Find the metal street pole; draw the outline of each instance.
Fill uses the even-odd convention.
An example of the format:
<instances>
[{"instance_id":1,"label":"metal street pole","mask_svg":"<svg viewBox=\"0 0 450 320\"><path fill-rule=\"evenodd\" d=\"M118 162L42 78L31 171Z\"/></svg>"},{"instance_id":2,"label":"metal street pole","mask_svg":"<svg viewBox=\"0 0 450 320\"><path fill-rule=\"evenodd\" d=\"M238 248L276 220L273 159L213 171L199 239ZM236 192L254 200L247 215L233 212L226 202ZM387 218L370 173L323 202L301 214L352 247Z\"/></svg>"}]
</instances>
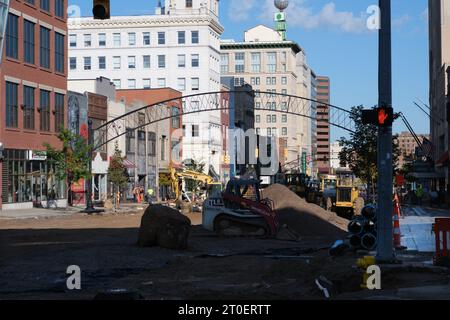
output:
<instances>
[{"instance_id":1,"label":"metal street pole","mask_svg":"<svg viewBox=\"0 0 450 320\"><path fill-rule=\"evenodd\" d=\"M394 260L393 245L393 235L392 214L393 210L392 199L393 181L392 140L392 126L386 127L379 127L378 136L377 169L378 167L378 213L378 235L377 254L376 259L380 262L388 262ZM392 106L392 73L391 40L391 0L379 0L381 16L381 28L379 31L379 106Z\"/></svg>"},{"instance_id":2,"label":"metal street pole","mask_svg":"<svg viewBox=\"0 0 450 320\"><path fill-rule=\"evenodd\" d=\"M88 122L88 135L89 155L88 170L90 174L86 181L86 187L87 185L86 194L86 209L82 212L86 213L91 214L102 212L103 212L103 210L97 209L94 208L92 198L92 163L94 136L93 138L94 131L92 125L93 124L91 119L89 119Z\"/></svg>"}]
</instances>

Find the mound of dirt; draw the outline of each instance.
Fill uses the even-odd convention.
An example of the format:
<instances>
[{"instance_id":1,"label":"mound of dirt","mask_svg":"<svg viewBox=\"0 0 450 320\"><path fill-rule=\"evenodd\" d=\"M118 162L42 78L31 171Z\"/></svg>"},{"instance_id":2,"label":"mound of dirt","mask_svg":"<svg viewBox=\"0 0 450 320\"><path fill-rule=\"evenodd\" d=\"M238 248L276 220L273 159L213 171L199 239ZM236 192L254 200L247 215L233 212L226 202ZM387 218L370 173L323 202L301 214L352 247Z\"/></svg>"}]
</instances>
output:
<instances>
[{"instance_id":1,"label":"mound of dirt","mask_svg":"<svg viewBox=\"0 0 450 320\"><path fill-rule=\"evenodd\" d=\"M278 184L274 184L263 190L262 193L263 198L270 198L274 203L274 208L279 218L280 225L286 225L301 236L316 237L320 237L334 239L339 239L345 237L347 232L347 228L349 221L336 215L334 212L329 212L317 205L308 203L303 199L299 197L285 186Z\"/></svg>"}]
</instances>

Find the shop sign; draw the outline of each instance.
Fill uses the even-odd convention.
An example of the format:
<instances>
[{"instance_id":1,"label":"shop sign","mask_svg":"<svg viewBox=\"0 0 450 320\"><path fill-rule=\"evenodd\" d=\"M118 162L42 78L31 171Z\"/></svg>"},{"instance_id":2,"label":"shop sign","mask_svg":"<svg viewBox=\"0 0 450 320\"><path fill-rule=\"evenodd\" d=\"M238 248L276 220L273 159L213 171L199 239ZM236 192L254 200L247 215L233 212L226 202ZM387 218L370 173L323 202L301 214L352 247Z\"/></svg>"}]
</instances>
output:
<instances>
[{"instance_id":1,"label":"shop sign","mask_svg":"<svg viewBox=\"0 0 450 320\"><path fill-rule=\"evenodd\" d=\"M47 159L47 153L48 152L44 151L28 150L27 159L27 160L38 161L46 161Z\"/></svg>"}]
</instances>

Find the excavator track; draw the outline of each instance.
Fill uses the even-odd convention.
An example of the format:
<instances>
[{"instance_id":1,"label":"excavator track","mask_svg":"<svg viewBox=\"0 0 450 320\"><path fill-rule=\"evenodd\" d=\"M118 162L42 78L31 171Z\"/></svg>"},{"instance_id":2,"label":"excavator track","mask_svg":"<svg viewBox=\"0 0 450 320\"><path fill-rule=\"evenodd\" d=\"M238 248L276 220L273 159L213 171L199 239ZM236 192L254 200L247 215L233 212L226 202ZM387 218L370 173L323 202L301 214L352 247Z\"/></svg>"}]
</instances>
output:
<instances>
[{"instance_id":1,"label":"excavator track","mask_svg":"<svg viewBox=\"0 0 450 320\"><path fill-rule=\"evenodd\" d=\"M235 217L224 214L217 216L214 222L214 228L217 233L222 236L247 237L255 237L266 238L270 237L270 229L269 227L263 218L243 218Z\"/></svg>"}]
</instances>

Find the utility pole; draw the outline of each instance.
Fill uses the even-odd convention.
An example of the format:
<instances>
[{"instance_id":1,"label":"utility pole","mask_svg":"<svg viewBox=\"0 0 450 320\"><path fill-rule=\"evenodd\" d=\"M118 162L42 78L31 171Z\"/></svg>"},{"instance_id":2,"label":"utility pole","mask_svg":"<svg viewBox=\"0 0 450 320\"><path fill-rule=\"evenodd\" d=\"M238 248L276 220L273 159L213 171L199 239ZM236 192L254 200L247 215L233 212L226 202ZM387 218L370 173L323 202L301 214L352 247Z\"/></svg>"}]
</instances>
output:
<instances>
[{"instance_id":1,"label":"utility pole","mask_svg":"<svg viewBox=\"0 0 450 320\"><path fill-rule=\"evenodd\" d=\"M377 254L376 259L380 262L388 262L394 260L393 245L393 232L392 217L393 207L392 203L393 177L392 144L392 125L384 127L379 127L378 138L377 166L378 170L378 210L377 214L378 218L378 235ZM379 107L392 107L392 84L391 29L391 0L379 0L381 16L381 28L379 31Z\"/></svg>"}]
</instances>

